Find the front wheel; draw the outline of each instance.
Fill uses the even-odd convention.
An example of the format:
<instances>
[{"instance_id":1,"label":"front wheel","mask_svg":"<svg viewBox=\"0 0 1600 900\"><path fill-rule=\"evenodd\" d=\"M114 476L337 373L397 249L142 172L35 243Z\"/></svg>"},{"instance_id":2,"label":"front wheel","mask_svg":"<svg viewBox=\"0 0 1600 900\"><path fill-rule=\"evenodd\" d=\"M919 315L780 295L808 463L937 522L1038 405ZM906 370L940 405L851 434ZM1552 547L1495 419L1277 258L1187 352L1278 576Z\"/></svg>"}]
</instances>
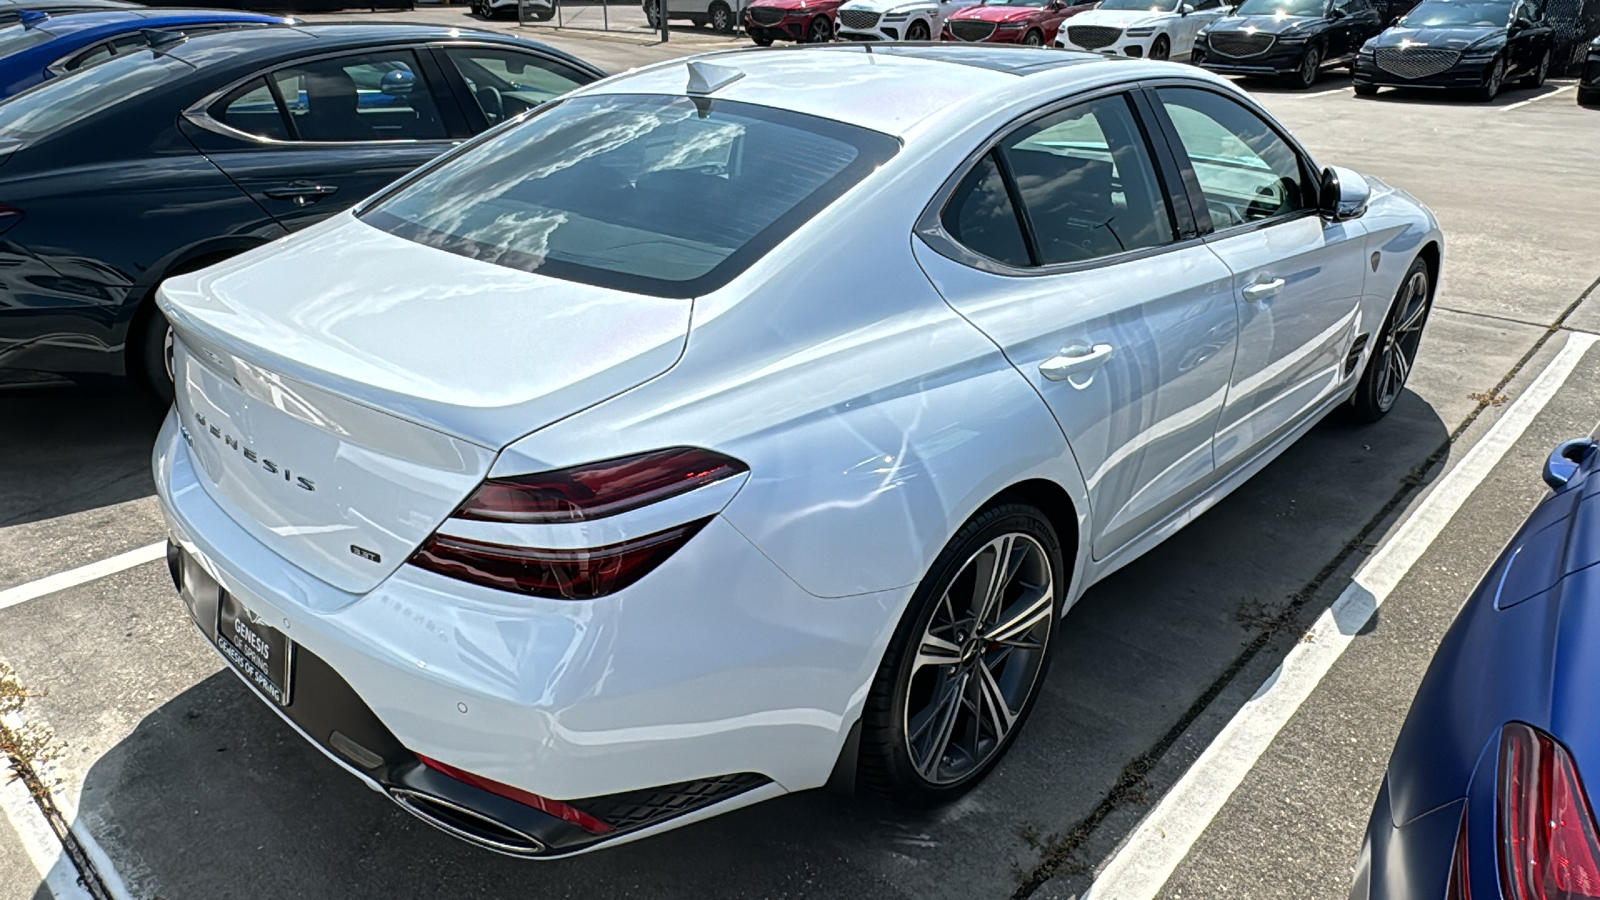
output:
<instances>
[{"instance_id":1,"label":"front wheel","mask_svg":"<svg viewBox=\"0 0 1600 900\"><path fill-rule=\"evenodd\" d=\"M833 38L833 32L831 20L825 15L818 15L811 22L806 34L806 43L830 43Z\"/></svg>"},{"instance_id":2,"label":"front wheel","mask_svg":"<svg viewBox=\"0 0 1600 900\"><path fill-rule=\"evenodd\" d=\"M1391 310L1376 341L1352 401L1353 413L1360 422L1376 422L1390 411L1403 389L1413 367L1432 300L1429 269L1425 261L1419 258L1413 262L1402 281Z\"/></svg>"},{"instance_id":3,"label":"front wheel","mask_svg":"<svg viewBox=\"0 0 1600 900\"><path fill-rule=\"evenodd\" d=\"M927 23L919 20L913 23L908 30L906 36L906 40L915 42L928 41L930 38L930 31Z\"/></svg>"},{"instance_id":4,"label":"front wheel","mask_svg":"<svg viewBox=\"0 0 1600 900\"><path fill-rule=\"evenodd\" d=\"M1477 98L1483 102L1491 102L1497 97L1503 85L1505 70L1505 64L1503 58L1496 57L1485 76L1484 84L1477 89Z\"/></svg>"},{"instance_id":5,"label":"front wheel","mask_svg":"<svg viewBox=\"0 0 1600 900\"><path fill-rule=\"evenodd\" d=\"M1292 85L1298 89L1303 90L1311 88L1315 83L1320 73L1320 68L1322 57L1320 48L1314 45L1306 50L1292 78Z\"/></svg>"},{"instance_id":6,"label":"front wheel","mask_svg":"<svg viewBox=\"0 0 1600 900\"><path fill-rule=\"evenodd\" d=\"M875 677L863 711L859 769L864 785L909 804L928 805L952 801L982 780L1004 754L1034 705L1049 662L1067 576L1060 543L1050 521L1034 506L1012 502L987 509L966 524L945 547L912 598Z\"/></svg>"},{"instance_id":7,"label":"front wheel","mask_svg":"<svg viewBox=\"0 0 1600 900\"><path fill-rule=\"evenodd\" d=\"M734 26L734 17L732 11L724 2L714 2L709 9L709 21L711 29L720 34L727 34L732 33Z\"/></svg>"},{"instance_id":8,"label":"front wheel","mask_svg":"<svg viewBox=\"0 0 1600 900\"><path fill-rule=\"evenodd\" d=\"M1167 60L1170 56L1170 40L1164 35L1156 38L1149 52L1148 58L1154 60Z\"/></svg>"},{"instance_id":9,"label":"front wheel","mask_svg":"<svg viewBox=\"0 0 1600 900\"><path fill-rule=\"evenodd\" d=\"M1530 88L1538 88L1543 86L1547 78L1553 54L1547 49L1544 53L1536 69L1525 76L1521 81L1522 86Z\"/></svg>"},{"instance_id":10,"label":"front wheel","mask_svg":"<svg viewBox=\"0 0 1600 900\"><path fill-rule=\"evenodd\" d=\"M1038 47L1043 45L1043 37L1041 32L1036 29L1027 32L1024 37L1023 42L1026 45L1032 47Z\"/></svg>"}]
</instances>

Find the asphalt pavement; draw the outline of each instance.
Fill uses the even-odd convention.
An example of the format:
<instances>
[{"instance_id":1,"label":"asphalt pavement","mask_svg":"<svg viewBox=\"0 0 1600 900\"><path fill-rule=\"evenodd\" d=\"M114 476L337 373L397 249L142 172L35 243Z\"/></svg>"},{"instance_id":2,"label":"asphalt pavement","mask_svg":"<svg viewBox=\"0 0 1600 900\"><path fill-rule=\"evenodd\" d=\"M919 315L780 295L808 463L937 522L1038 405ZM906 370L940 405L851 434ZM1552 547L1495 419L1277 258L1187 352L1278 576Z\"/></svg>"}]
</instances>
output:
<instances>
[{"instance_id":1,"label":"asphalt pavement","mask_svg":"<svg viewBox=\"0 0 1600 900\"><path fill-rule=\"evenodd\" d=\"M1600 276L1597 146L1600 113L1575 108L1569 81L1479 104L1425 95L1354 99L1346 79L1330 77L1308 94L1249 84L1319 158L1371 173L1418 196L1438 213L1447 236L1445 275L1410 386L1389 418L1361 428L1335 415L1184 532L1090 592L1068 617L1053 669L1033 717L1008 757L981 787L953 806L924 814L820 793L794 795L600 854L543 864L507 860L447 839L364 788L290 731L221 664L188 622L159 561L149 561L32 596L30 584L163 541L147 459L160 414L134 394L54 392L0 397L0 656L29 692L21 715L47 736L52 800L110 896L170 900L235 897L980 898L1076 896L1350 582L1357 569L1510 408L1577 330L1600 330L1600 300L1585 296ZM1341 897L1390 744L1432 648L1473 582L1539 496L1538 463L1556 442L1600 422L1600 351L1592 353L1469 497L1195 840L1162 889L1170 897ZM693 33L664 46L540 27L533 34L614 70L731 41ZM0 900L50 895L11 833L0 830ZM464 16L449 6L415 16Z\"/></svg>"}]
</instances>

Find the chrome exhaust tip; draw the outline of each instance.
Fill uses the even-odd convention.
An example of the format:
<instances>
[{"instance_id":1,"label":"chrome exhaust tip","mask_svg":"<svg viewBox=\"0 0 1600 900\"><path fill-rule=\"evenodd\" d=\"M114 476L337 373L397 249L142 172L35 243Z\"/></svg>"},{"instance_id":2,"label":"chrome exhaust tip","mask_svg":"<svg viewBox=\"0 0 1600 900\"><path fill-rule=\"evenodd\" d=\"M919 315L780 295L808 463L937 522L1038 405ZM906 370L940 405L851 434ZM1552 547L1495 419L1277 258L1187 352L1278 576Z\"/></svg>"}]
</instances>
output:
<instances>
[{"instance_id":1,"label":"chrome exhaust tip","mask_svg":"<svg viewBox=\"0 0 1600 900\"><path fill-rule=\"evenodd\" d=\"M542 842L487 816L440 797L405 788L391 788L388 792L391 798L404 809L425 822L457 838L501 854L522 857L543 856L548 850Z\"/></svg>"}]
</instances>

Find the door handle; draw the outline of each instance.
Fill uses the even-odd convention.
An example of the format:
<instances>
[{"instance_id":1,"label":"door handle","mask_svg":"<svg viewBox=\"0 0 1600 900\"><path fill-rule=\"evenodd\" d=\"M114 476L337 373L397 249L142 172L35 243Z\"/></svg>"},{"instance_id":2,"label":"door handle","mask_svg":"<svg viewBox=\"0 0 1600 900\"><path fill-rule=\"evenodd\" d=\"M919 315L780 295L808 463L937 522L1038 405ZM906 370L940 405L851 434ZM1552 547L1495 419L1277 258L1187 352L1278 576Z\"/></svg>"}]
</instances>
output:
<instances>
[{"instance_id":1,"label":"door handle","mask_svg":"<svg viewBox=\"0 0 1600 900\"><path fill-rule=\"evenodd\" d=\"M1046 360L1040 364L1039 371L1047 379L1053 381L1062 381L1073 375L1089 371L1104 365L1114 356L1114 346L1102 343L1089 348L1078 346L1064 349L1062 354Z\"/></svg>"},{"instance_id":2,"label":"door handle","mask_svg":"<svg viewBox=\"0 0 1600 900\"><path fill-rule=\"evenodd\" d=\"M1285 280L1281 278L1276 278L1268 281L1261 281L1244 288L1241 292L1245 299L1254 302L1263 302L1280 293L1285 285Z\"/></svg>"},{"instance_id":3,"label":"door handle","mask_svg":"<svg viewBox=\"0 0 1600 900\"><path fill-rule=\"evenodd\" d=\"M264 189L263 193L270 198L291 200L298 206L306 206L325 196L331 195L337 192L337 186L298 182L282 186Z\"/></svg>"}]
</instances>

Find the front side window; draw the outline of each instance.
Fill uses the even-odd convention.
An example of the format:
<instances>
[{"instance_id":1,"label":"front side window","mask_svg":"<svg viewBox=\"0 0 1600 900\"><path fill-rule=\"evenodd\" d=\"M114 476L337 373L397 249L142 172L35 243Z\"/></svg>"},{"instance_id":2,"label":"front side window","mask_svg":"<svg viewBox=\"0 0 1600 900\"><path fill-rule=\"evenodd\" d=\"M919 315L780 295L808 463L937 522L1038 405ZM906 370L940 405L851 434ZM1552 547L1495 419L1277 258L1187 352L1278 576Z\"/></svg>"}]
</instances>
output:
<instances>
[{"instance_id":1,"label":"front side window","mask_svg":"<svg viewBox=\"0 0 1600 900\"><path fill-rule=\"evenodd\" d=\"M509 50L485 48L449 48L444 53L456 67L490 126L514 116L595 79L585 73L557 61Z\"/></svg>"},{"instance_id":2,"label":"front side window","mask_svg":"<svg viewBox=\"0 0 1600 900\"><path fill-rule=\"evenodd\" d=\"M1000 152L1012 178L1026 222L1031 228L1038 265L1080 262L1169 243L1175 235L1148 149L1124 95L1090 101L1023 127L1001 143Z\"/></svg>"},{"instance_id":3,"label":"front side window","mask_svg":"<svg viewBox=\"0 0 1600 900\"><path fill-rule=\"evenodd\" d=\"M1306 179L1297 152L1257 114L1233 100L1213 92L1188 88L1161 88L1157 91L1195 173L1215 231L1315 208L1315 193L1307 188Z\"/></svg>"},{"instance_id":4,"label":"front side window","mask_svg":"<svg viewBox=\"0 0 1600 900\"><path fill-rule=\"evenodd\" d=\"M399 140L438 140L448 137L428 85L411 50L395 50L316 61L279 70L270 75L289 115L290 126L296 140L312 142L337 142Z\"/></svg>"},{"instance_id":5,"label":"front side window","mask_svg":"<svg viewBox=\"0 0 1600 900\"><path fill-rule=\"evenodd\" d=\"M722 286L897 152L900 144L888 135L826 119L731 101L659 95L580 96L549 106L514 128L479 142L386 197L360 215L366 223L412 241L487 262L564 279L666 297L692 297Z\"/></svg>"}]
</instances>

